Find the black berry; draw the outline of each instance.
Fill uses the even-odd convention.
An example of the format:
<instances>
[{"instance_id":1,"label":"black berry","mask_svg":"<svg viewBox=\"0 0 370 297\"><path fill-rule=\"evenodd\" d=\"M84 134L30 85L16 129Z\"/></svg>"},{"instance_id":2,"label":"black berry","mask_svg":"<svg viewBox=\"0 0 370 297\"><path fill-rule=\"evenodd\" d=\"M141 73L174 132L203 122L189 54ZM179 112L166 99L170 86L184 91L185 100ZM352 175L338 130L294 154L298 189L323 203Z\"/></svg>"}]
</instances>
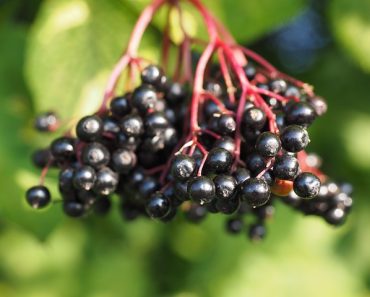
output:
<instances>
[{"instance_id":1,"label":"black berry","mask_svg":"<svg viewBox=\"0 0 370 297\"><path fill-rule=\"evenodd\" d=\"M273 173L276 178L284 180L293 180L296 176L298 174L299 166L298 160L293 156L287 154L280 156L276 157L273 169Z\"/></svg>"},{"instance_id":2,"label":"black berry","mask_svg":"<svg viewBox=\"0 0 370 297\"><path fill-rule=\"evenodd\" d=\"M277 155L280 150L281 146L280 140L278 136L276 134L269 132L264 132L258 136L256 143L256 149L262 156L269 157L273 157Z\"/></svg>"},{"instance_id":3,"label":"black berry","mask_svg":"<svg viewBox=\"0 0 370 297\"><path fill-rule=\"evenodd\" d=\"M319 193L321 184L320 180L317 176L313 174L308 172L304 172L304 173L299 174L295 179L293 184L295 193L299 196L303 198L312 198L316 197Z\"/></svg>"},{"instance_id":4,"label":"black berry","mask_svg":"<svg viewBox=\"0 0 370 297\"><path fill-rule=\"evenodd\" d=\"M266 182L262 179L254 178L250 178L243 183L241 187L240 193L241 199L242 199L247 202L250 206L254 207L258 207L263 205L267 203L269 201L270 195L270 188Z\"/></svg>"},{"instance_id":5,"label":"black berry","mask_svg":"<svg viewBox=\"0 0 370 297\"><path fill-rule=\"evenodd\" d=\"M93 115L91 116L87 116L81 119L78 123L76 128L76 132L77 136L80 140L89 142L98 140L101 136L103 132L103 123L100 117L96 116L97 115Z\"/></svg>"},{"instance_id":6,"label":"black berry","mask_svg":"<svg viewBox=\"0 0 370 297\"><path fill-rule=\"evenodd\" d=\"M215 197L215 186L212 180L206 177L202 176L198 176L191 179L188 185L188 192L190 197L193 201L198 202L201 204L210 203Z\"/></svg>"},{"instance_id":7,"label":"black berry","mask_svg":"<svg viewBox=\"0 0 370 297\"><path fill-rule=\"evenodd\" d=\"M40 209L45 207L49 204L51 200L51 196L49 190L44 186L39 185L41 186L34 186L27 190L26 195L26 199L29 205L34 208L36 209Z\"/></svg>"},{"instance_id":8,"label":"black berry","mask_svg":"<svg viewBox=\"0 0 370 297\"><path fill-rule=\"evenodd\" d=\"M168 198L163 195L163 194L159 192L155 192L146 202L145 207L148 214L151 218L159 219L163 218L168 215L171 209L171 204Z\"/></svg>"}]
</instances>

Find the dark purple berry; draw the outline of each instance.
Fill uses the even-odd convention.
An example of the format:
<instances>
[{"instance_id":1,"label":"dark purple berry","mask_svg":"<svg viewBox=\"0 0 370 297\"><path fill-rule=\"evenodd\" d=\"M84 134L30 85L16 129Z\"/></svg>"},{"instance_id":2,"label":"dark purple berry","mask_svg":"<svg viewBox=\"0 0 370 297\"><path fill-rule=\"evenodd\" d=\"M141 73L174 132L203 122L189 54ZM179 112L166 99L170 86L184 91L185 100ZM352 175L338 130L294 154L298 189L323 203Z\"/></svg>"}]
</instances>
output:
<instances>
[{"instance_id":1,"label":"dark purple berry","mask_svg":"<svg viewBox=\"0 0 370 297\"><path fill-rule=\"evenodd\" d=\"M57 128L58 124L58 120L59 122L57 115L53 112L46 112L36 117L34 124L35 129L40 132L50 132L54 131Z\"/></svg>"},{"instance_id":2,"label":"dark purple berry","mask_svg":"<svg viewBox=\"0 0 370 297\"><path fill-rule=\"evenodd\" d=\"M244 222L240 219L233 218L228 220L227 220L226 224L226 228L227 232L231 233L232 234L237 234L241 232L243 230L244 226Z\"/></svg>"},{"instance_id":3,"label":"dark purple berry","mask_svg":"<svg viewBox=\"0 0 370 297\"><path fill-rule=\"evenodd\" d=\"M295 103L289 106L287 110L286 116L286 120L288 124L292 124L308 126L314 121L316 117L316 113L314 109L308 103L302 102L295 102Z\"/></svg>"},{"instance_id":4,"label":"dark purple berry","mask_svg":"<svg viewBox=\"0 0 370 297\"><path fill-rule=\"evenodd\" d=\"M94 168L93 168L89 166L81 166L81 167L77 169L74 171L73 180L74 187L77 189L82 190L88 191L92 189L94 185L96 178L96 174Z\"/></svg>"},{"instance_id":5,"label":"dark purple berry","mask_svg":"<svg viewBox=\"0 0 370 297\"><path fill-rule=\"evenodd\" d=\"M132 96L132 104L141 114L145 114L150 110L154 110L157 100L158 100L156 92L150 85L143 85L135 89L135 90Z\"/></svg>"},{"instance_id":6,"label":"dark purple berry","mask_svg":"<svg viewBox=\"0 0 370 297\"><path fill-rule=\"evenodd\" d=\"M266 229L264 225L260 224L254 224L250 226L248 235L251 240L254 241L259 241L263 239L266 235Z\"/></svg>"},{"instance_id":7,"label":"dark purple berry","mask_svg":"<svg viewBox=\"0 0 370 297\"><path fill-rule=\"evenodd\" d=\"M216 197L219 199L231 199L233 196L236 190L237 185L236 181L233 176L227 175L217 175L213 180L215 185Z\"/></svg>"},{"instance_id":8,"label":"dark purple berry","mask_svg":"<svg viewBox=\"0 0 370 297\"><path fill-rule=\"evenodd\" d=\"M306 172L299 174L295 179L293 185L295 193L299 196L303 198L312 198L316 197L319 193L321 184L320 180L317 176L313 174L308 172Z\"/></svg>"},{"instance_id":9,"label":"dark purple berry","mask_svg":"<svg viewBox=\"0 0 370 297\"><path fill-rule=\"evenodd\" d=\"M250 178L243 183L241 187L240 194L241 199L247 202L250 206L254 207L258 207L263 205L265 204L269 201L270 195L270 188L266 182L262 179L254 178Z\"/></svg>"},{"instance_id":10,"label":"dark purple berry","mask_svg":"<svg viewBox=\"0 0 370 297\"><path fill-rule=\"evenodd\" d=\"M194 159L195 158L180 154L175 156L172 162L171 169L171 173L174 178L180 181L184 181L190 178L194 173L196 168L196 164Z\"/></svg>"},{"instance_id":11,"label":"dark purple berry","mask_svg":"<svg viewBox=\"0 0 370 297\"><path fill-rule=\"evenodd\" d=\"M131 94L125 94L125 95L114 98L110 103L110 109L113 115L114 116L118 118L122 117L130 113L132 109L131 106L130 99L131 101Z\"/></svg>"},{"instance_id":12,"label":"dark purple berry","mask_svg":"<svg viewBox=\"0 0 370 297\"><path fill-rule=\"evenodd\" d=\"M134 152L131 151L127 149L119 149L115 151L114 151L111 159L112 165L115 171L122 174L127 173L134 168L137 162L137 158Z\"/></svg>"},{"instance_id":13,"label":"dark purple berry","mask_svg":"<svg viewBox=\"0 0 370 297\"><path fill-rule=\"evenodd\" d=\"M273 157L277 155L281 148L281 143L279 137L275 134L271 132L264 132L258 136L256 143L256 149L262 156L267 157Z\"/></svg>"},{"instance_id":14,"label":"dark purple berry","mask_svg":"<svg viewBox=\"0 0 370 297\"><path fill-rule=\"evenodd\" d=\"M273 174L276 178L284 180L293 180L296 176L298 174L299 168L299 164L297 159L293 156L287 154L280 156L276 157L275 162L273 168Z\"/></svg>"},{"instance_id":15,"label":"dark purple berry","mask_svg":"<svg viewBox=\"0 0 370 297\"><path fill-rule=\"evenodd\" d=\"M232 154L228 151L224 149L220 148L214 148L210 150L205 163L205 170L208 172L219 173L223 173L227 171L230 167L232 164L233 158Z\"/></svg>"},{"instance_id":16,"label":"dark purple berry","mask_svg":"<svg viewBox=\"0 0 370 297\"><path fill-rule=\"evenodd\" d=\"M41 209L45 207L49 204L51 200L51 196L49 190L44 186L38 185L40 186L34 186L27 190L26 195L26 199L29 205L34 208L37 209Z\"/></svg>"},{"instance_id":17,"label":"dark purple berry","mask_svg":"<svg viewBox=\"0 0 370 297\"><path fill-rule=\"evenodd\" d=\"M107 167L100 169L96 174L96 179L95 184L93 189L95 193L99 194L100 195L109 195L113 193L114 193L117 188L119 181L119 179L118 174Z\"/></svg>"},{"instance_id":18,"label":"dark purple berry","mask_svg":"<svg viewBox=\"0 0 370 297\"><path fill-rule=\"evenodd\" d=\"M85 165L89 165L95 168L100 168L108 164L110 160L110 154L108 150L105 146L100 143L96 142L92 143L90 143L85 146L82 151L82 160Z\"/></svg>"},{"instance_id":19,"label":"dark purple berry","mask_svg":"<svg viewBox=\"0 0 370 297\"><path fill-rule=\"evenodd\" d=\"M170 200L161 193L159 192L155 192L146 202L145 207L146 211L151 218L160 219L166 217L169 213L171 209L171 205Z\"/></svg>"},{"instance_id":20,"label":"dark purple berry","mask_svg":"<svg viewBox=\"0 0 370 297\"><path fill-rule=\"evenodd\" d=\"M281 137L282 146L286 151L295 153L300 151L306 148L310 141L308 133L306 129L300 126L296 125L290 125L283 130L280 137Z\"/></svg>"},{"instance_id":21,"label":"dark purple berry","mask_svg":"<svg viewBox=\"0 0 370 297\"><path fill-rule=\"evenodd\" d=\"M98 140L101 136L103 132L103 122L100 117L99 118L96 114L91 116L87 116L82 118L78 123L76 127L76 133L78 138L83 141L89 142Z\"/></svg>"},{"instance_id":22,"label":"dark purple berry","mask_svg":"<svg viewBox=\"0 0 370 297\"><path fill-rule=\"evenodd\" d=\"M74 157L75 157L75 141L73 138L67 137L56 138L51 144L51 147L50 147L53 157L59 161L70 160Z\"/></svg>"},{"instance_id":23,"label":"dark purple berry","mask_svg":"<svg viewBox=\"0 0 370 297\"><path fill-rule=\"evenodd\" d=\"M143 69L143 70L141 73L141 77L142 83L151 85L155 87L159 86L161 84L161 80L163 75L163 71L159 66L155 65L150 65Z\"/></svg>"},{"instance_id":24,"label":"dark purple berry","mask_svg":"<svg viewBox=\"0 0 370 297\"><path fill-rule=\"evenodd\" d=\"M63 210L66 215L70 217L77 218L82 217L85 213L85 209L84 205L80 202L76 201L65 201L63 204Z\"/></svg>"},{"instance_id":25,"label":"dark purple berry","mask_svg":"<svg viewBox=\"0 0 370 297\"><path fill-rule=\"evenodd\" d=\"M129 137L139 137L144 131L144 125L140 115L131 114L126 116L120 121L120 126L124 134Z\"/></svg>"},{"instance_id":26,"label":"dark purple berry","mask_svg":"<svg viewBox=\"0 0 370 297\"><path fill-rule=\"evenodd\" d=\"M246 128L250 128L254 129L259 130L263 128L266 122L266 114L260 109L256 107L253 107L246 110L243 115L243 124L244 124Z\"/></svg>"},{"instance_id":27,"label":"dark purple berry","mask_svg":"<svg viewBox=\"0 0 370 297\"><path fill-rule=\"evenodd\" d=\"M215 185L212 180L206 177L202 176L198 176L191 179L188 185L188 192L191 200L192 200L201 204L203 204L210 203L215 197Z\"/></svg>"}]
</instances>

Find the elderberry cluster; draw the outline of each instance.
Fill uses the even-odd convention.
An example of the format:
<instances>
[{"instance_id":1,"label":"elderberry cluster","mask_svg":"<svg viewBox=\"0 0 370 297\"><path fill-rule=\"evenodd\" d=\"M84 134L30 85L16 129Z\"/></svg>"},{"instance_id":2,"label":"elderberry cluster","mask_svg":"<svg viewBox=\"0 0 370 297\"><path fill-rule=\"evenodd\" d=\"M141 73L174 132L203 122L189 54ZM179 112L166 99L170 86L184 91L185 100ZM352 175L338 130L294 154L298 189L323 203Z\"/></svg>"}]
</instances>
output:
<instances>
[{"instance_id":1,"label":"elderberry cluster","mask_svg":"<svg viewBox=\"0 0 370 297\"><path fill-rule=\"evenodd\" d=\"M150 65L141 72L141 85L131 92L112 99L109 105L95 114L86 116L79 120L75 129L54 140L48 148L36 151L33 156L34 163L38 168L59 167L59 191L62 197L61 204L66 215L73 217L82 217L90 213L105 214L111 209L112 194L118 196L121 213L125 219L132 220L141 217L149 217L166 222L172 220L181 211L189 221L199 222L209 214L220 213L227 217L226 228L231 233L239 233L245 229L250 239L262 239L266 233L265 221L273 215L275 202L281 200L305 214L322 216L329 224L338 225L343 222L351 207L352 201L348 185L338 186L321 173L318 168L320 164L310 164L309 156L303 152L311 141L307 129L317 118L326 112L327 106L322 98L308 94L305 90L282 78L269 76L249 64L243 69L252 86L261 91L260 102L249 96L240 114L238 100L231 102L228 89L220 78L221 68L216 64L204 86L205 94L198 112L198 127L191 127L189 117L192 95L185 85L170 80L159 66ZM26 199L33 208L43 208L51 202L49 190L42 184L27 190ZM40 131L54 131L58 121L55 114L49 112L38 117L35 126ZM237 88L234 93L236 98L240 97L241 90Z\"/></svg>"}]
</instances>

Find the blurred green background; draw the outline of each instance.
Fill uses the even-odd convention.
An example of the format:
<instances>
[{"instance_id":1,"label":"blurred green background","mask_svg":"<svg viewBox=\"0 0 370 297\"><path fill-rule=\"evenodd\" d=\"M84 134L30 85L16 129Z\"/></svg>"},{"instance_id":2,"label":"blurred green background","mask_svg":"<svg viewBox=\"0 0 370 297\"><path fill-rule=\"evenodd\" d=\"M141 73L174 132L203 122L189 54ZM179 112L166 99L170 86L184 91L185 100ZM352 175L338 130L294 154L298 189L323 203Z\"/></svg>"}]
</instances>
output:
<instances>
[{"instance_id":1,"label":"blurred green background","mask_svg":"<svg viewBox=\"0 0 370 297\"><path fill-rule=\"evenodd\" d=\"M34 148L47 145L50 139L32 132L32 118L37 112L53 109L66 117L89 113L99 101L108 75L123 48L139 12L149 0L0 0L0 263L0 297L51 297L87 296L92 297L135 296L214 297L311 296L361 297L370 296L370 12L370 0L334 0L330 1L286 0L209 0L205 1L233 32L239 41L259 51L283 70L315 85L316 92L326 98L329 104L329 113L311 128L312 143L309 149L323 155L325 172L341 180L349 180L355 187L355 207L346 226L336 229L328 226L319 219L298 215L283 205L278 206L276 218L268 225L269 235L263 243L251 244L246 236L231 237L224 232L223 219L218 215L210 217L200 226L188 224L180 218L168 225L142 220L127 225L115 211L105 218L92 218L76 221L63 217L58 206L39 212L31 210L24 202L24 191L38 180L38 173L32 168L28 157ZM154 58L159 44L161 20L157 19L145 37L142 54ZM198 20L190 11L186 16L189 27L195 32L200 30ZM55 180L52 173L47 182L55 189Z\"/></svg>"}]
</instances>

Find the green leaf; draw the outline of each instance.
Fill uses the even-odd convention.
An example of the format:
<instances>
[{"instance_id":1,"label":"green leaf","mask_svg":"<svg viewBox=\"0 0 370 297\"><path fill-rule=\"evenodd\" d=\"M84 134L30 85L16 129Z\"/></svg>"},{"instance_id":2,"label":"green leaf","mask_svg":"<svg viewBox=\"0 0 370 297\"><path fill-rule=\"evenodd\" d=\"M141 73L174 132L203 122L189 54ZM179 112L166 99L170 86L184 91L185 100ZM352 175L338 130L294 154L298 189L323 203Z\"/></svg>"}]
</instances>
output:
<instances>
[{"instance_id":1,"label":"green leaf","mask_svg":"<svg viewBox=\"0 0 370 297\"><path fill-rule=\"evenodd\" d=\"M273 30L292 19L304 6L306 2L305 0L281 0L277 1L271 0L247 1L243 0L236 0L232 1L228 0L205 0L204 2L216 16L220 18L220 19L231 32L239 42L242 42L254 40Z\"/></svg>"},{"instance_id":2,"label":"green leaf","mask_svg":"<svg viewBox=\"0 0 370 297\"><path fill-rule=\"evenodd\" d=\"M337 40L345 50L356 62L363 70L370 72L370 54L369 56L370 48L370 1L364 0L354 0L350 1L342 0L331 1L330 14L332 29Z\"/></svg>"},{"instance_id":3,"label":"green leaf","mask_svg":"<svg viewBox=\"0 0 370 297\"><path fill-rule=\"evenodd\" d=\"M125 46L136 17L132 11L119 0L102 1L86 0L53 0L45 1L30 35L30 39L27 57L26 70L27 79L34 96L34 102L37 110L55 109L65 117L76 116L94 111L102 100L103 92L109 74ZM144 47L148 44L144 42Z\"/></svg>"},{"instance_id":4,"label":"green leaf","mask_svg":"<svg viewBox=\"0 0 370 297\"><path fill-rule=\"evenodd\" d=\"M252 41L275 29L279 26L289 21L302 10L307 2L306 0L282 0L278 1L268 0L251 1L239 0L206 0L202 1L212 14L214 14L233 34L237 41L241 42ZM184 23L186 27L191 33L195 32L205 38L207 32L201 17L190 5L186 5L186 9L187 13L184 14ZM128 3L139 12L151 2L148 0L121 0ZM165 22L165 14L161 14L160 17L155 19L154 24L161 28Z\"/></svg>"},{"instance_id":5,"label":"green leaf","mask_svg":"<svg viewBox=\"0 0 370 297\"><path fill-rule=\"evenodd\" d=\"M2 196L0 203L0 219L6 223L11 223L22 227L32 232L42 238L46 236L54 227L57 223L58 219L58 215L55 210L48 212L43 211L38 213L25 204L24 194L27 188L38 182L37 176L31 173L29 167L30 146L27 142L28 138L27 131L23 128L30 123L26 120L29 118L29 102L25 94L26 92L22 75L23 60L26 37L26 30L22 27L7 24L0 27L0 38L2 42L0 49L0 55L8 58L0 60L0 95L2 102L0 113L0 134L4 140L0 147L0 185Z\"/></svg>"}]
</instances>

